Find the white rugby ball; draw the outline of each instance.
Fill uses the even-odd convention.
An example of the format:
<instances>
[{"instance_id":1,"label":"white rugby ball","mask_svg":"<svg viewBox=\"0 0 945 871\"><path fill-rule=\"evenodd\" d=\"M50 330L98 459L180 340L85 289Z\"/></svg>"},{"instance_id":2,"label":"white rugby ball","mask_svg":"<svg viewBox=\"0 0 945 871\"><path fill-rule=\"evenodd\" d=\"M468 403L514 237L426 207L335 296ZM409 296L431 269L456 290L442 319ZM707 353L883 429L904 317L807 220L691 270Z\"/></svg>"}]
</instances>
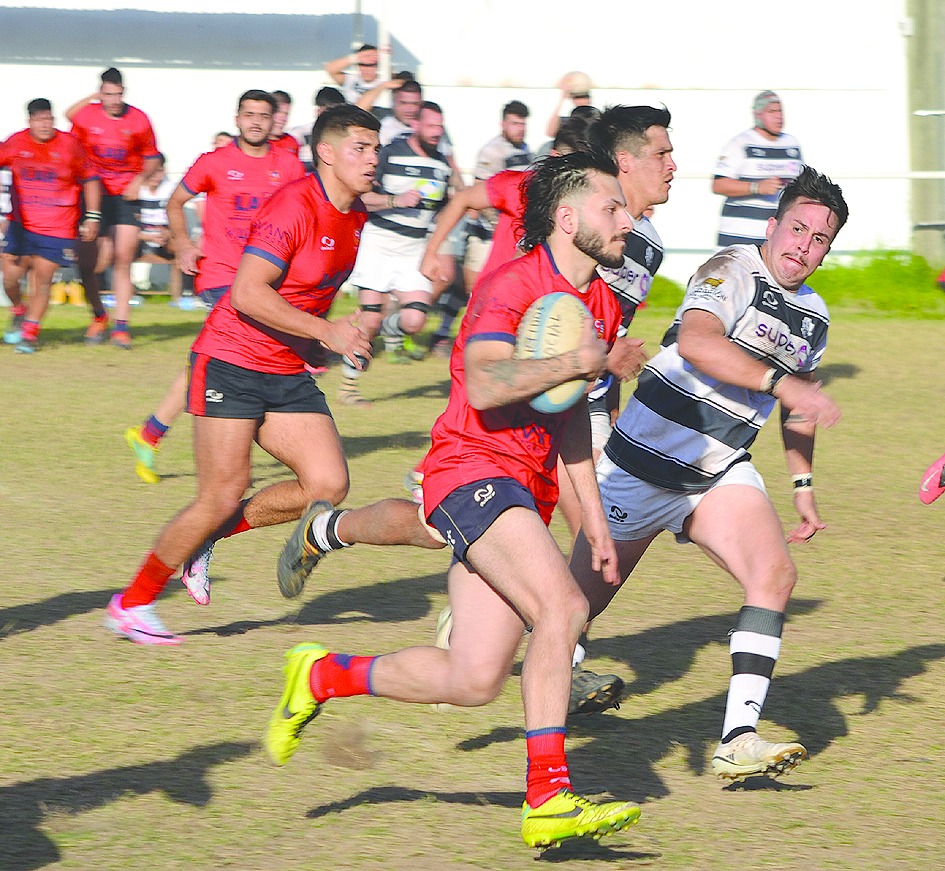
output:
<instances>
[{"instance_id":1,"label":"white rugby ball","mask_svg":"<svg viewBox=\"0 0 945 871\"><path fill-rule=\"evenodd\" d=\"M513 357L517 359L545 359L574 350L579 346L583 321L592 316L585 304L574 295L564 292L554 292L540 297L532 303L526 311L518 327ZM588 382L581 377L556 386L533 398L528 404L538 412L549 414L562 412L572 407L583 396Z\"/></svg>"},{"instance_id":2,"label":"white rugby ball","mask_svg":"<svg viewBox=\"0 0 945 871\"><path fill-rule=\"evenodd\" d=\"M592 80L587 73L579 71L572 71L564 75L565 87L570 95L579 94L586 94L590 92L593 86Z\"/></svg>"}]
</instances>

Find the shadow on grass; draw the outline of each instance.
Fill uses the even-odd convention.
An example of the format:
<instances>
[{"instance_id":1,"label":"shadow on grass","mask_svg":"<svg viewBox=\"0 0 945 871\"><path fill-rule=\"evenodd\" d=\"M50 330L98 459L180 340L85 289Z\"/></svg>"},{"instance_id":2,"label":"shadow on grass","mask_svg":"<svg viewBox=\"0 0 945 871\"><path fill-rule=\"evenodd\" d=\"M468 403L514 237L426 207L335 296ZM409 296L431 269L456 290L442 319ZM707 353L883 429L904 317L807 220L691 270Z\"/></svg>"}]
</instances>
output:
<instances>
[{"instance_id":1,"label":"shadow on grass","mask_svg":"<svg viewBox=\"0 0 945 871\"><path fill-rule=\"evenodd\" d=\"M736 625L738 612L699 616L692 619L650 628L637 633L603 638L591 638L588 647L589 656L605 656L624 663L635 672L635 679L627 681L625 696L646 694L669 682L682 678L690 669L696 656L702 648L714 643L728 645L728 634ZM792 599L788 607L789 620L814 612L822 604L818 599ZM592 661L588 658L587 665L592 671L596 670ZM790 637L790 621L785 634Z\"/></svg>"},{"instance_id":2,"label":"shadow on grass","mask_svg":"<svg viewBox=\"0 0 945 871\"><path fill-rule=\"evenodd\" d=\"M119 590L112 589L64 593L43 601L18 605L0 609L0 641L11 636L35 630L44 626L50 626L72 617L98 611L103 615L110 599ZM172 580L167 594L178 594L183 592L183 588L178 581L176 588Z\"/></svg>"},{"instance_id":3,"label":"shadow on grass","mask_svg":"<svg viewBox=\"0 0 945 871\"><path fill-rule=\"evenodd\" d=\"M670 792L656 772L657 763L670 754L683 753L688 767L696 776L708 773L707 758L716 745L727 694L721 692L712 697L635 720L626 715L634 707L632 698L624 700L623 715L608 714L568 720L570 736L590 739L568 753L571 772L578 789L592 793L609 792L638 802L665 797ZM760 727L761 734L777 741L781 730L772 728L772 724L794 732L814 757L851 731L838 703L842 699L862 697L862 708L856 716L865 716L877 710L884 700L897 700L918 704L922 701L902 692L902 683L925 672L930 663L945 658L945 643L911 647L893 655L858 657L820 665L773 681ZM457 744L458 749L469 752L486 748L491 744L522 740L522 729L503 726ZM728 789L767 789L800 791L814 788L798 780L809 763L805 763L789 782L756 778Z\"/></svg>"},{"instance_id":4,"label":"shadow on grass","mask_svg":"<svg viewBox=\"0 0 945 871\"><path fill-rule=\"evenodd\" d=\"M380 396L372 401L382 403L405 399L434 398L448 398L450 390L451 381L447 371L444 379L438 381L419 384L412 388L405 390Z\"/></svg>"},{"instance_id":5,"label":"shadow on grass","mask_svg":"<svg viewBox=\"0 0 945 871\"><path fill-rule=\"evenodd\" d=\"M817 368L816 375L816 379L822 382L825 387L835 380L852 379L856 377L861 371L861 367L854 364L844 363L836 363L834 364L827 364Z\"/></svg>"},{"instance_id":6,"label":"shadow on grass","mask_svg":"<svg viewBox=\"0 0 945 871\"><path fill-rule=\"evenodd\" d=\"M257 744L242 742L228 742L195 748L169 760L115 768L84 775L42 778L0 788L0 820L3 826L0 841L0 866L9 871L27 871L58 862L63 858L58 847L40 828L48 817L60 814L74 815L95 809L129 795L143 795L160 792L173 802L203 807L210 803L214 793L206 777L212 767L230 762L254 752Z\"/></svg>"},{"instance_id":7,"label":"shadow on grass","mask_svg":"<svg viewBox=\"0 0 945 871\"><path fill-rule=\"evenodd\" d=\"M145 344L174 340L187 337L195 338L202 325L202 321L183 322L155 323L136 325L132 314L131 326L133 341ZM60 345L82 345L87 324L75 327L53 326L44 326L42 333L42 343L44 347Z\"/></svg>"},{"instance_id":8,"label":"shadow on grass","mask_svg":"<svg viewBox=\"0 0 945 871\"><path fill-rule=\"evenodd\" d=\"M430 615L433 605L433 596L446 592L446 576L445 572L419 577L403 578L350 589L326 592L303 604L297 612L276 619L255 621L251 620L237 621L221 626L203 628L181 633L187 635L211 634L220 636L241 635L254 630L288 624L307 626L352 623L399 623L416 621ZM314 587L318 581L317 576L310 582Z\"/></svg>"}]
</instances>

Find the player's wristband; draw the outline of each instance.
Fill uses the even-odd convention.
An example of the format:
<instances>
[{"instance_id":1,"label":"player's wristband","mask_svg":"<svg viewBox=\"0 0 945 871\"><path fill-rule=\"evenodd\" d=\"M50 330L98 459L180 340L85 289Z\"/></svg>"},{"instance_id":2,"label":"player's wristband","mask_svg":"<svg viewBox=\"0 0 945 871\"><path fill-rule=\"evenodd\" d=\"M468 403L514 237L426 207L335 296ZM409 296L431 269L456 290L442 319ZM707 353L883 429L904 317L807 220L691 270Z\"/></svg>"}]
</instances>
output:
<instances>
[{"instance_id":1,"label":"player's wristband","mask_svg":"<svg viewBox=\"0 0 945 871\"><path fill-rule=\"evenodd\" d=\"M810 491L813 489L812 484L812 475L808 473L792 476L793 488L795 492Z\"/></svg>"},{"instance_id":2,"label":"player's wristband","mask_svg":"<svg viewBox=\"0 0 945 871\"><path fill-rule=\"evenodd\" d=\"M766 394L773 395L775 389L778 383L788 374L773 367L766 371L759 387L759 391Z\"/></svg>"},{"instance_id":3,"label":"player's wristband","mask_svg":"<svg viewBox=\"0 0 945 871\"><path fill-rule=\"evenodd\" d=\"M93 210L87 210L84 214L83 221L92 221L101 222L101 212Z\"/></svg>"},{"instance_id":4,"label":"player's wristband","mask_svg":"<svg viewBox=\"0 0 945 871\"><path fill-rule=\"evenodd\" d=\"M759 182L755 181L751 181L749 185L749 194L753 196L757 196L760 192Z\"/></svg>"},{"instance_id":5,"label":"player's wristband","mask_svg":"<svg viewBox=\"0 0 945 871\"><path fill-rule=\"evenodd\" d=\"M388 195L388 208L392 209L396 209L395 200L395 195Z\"/></svg>"}]
</instances>

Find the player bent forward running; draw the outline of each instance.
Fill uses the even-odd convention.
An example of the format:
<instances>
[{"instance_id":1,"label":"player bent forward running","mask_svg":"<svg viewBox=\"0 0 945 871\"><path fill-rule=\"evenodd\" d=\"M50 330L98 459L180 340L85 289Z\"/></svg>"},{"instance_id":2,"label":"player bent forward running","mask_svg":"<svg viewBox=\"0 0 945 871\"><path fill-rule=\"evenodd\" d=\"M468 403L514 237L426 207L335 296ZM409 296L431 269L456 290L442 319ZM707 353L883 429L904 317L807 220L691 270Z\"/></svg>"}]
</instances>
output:
<instances>
[{"instance_id":1,"label":"player bent forward running","mask_svg":"<svg viewBox=\"0 0 945 871\"><path fill-rule=\"evenodd\" d=\"M613 164L608 157L577 153L550 159L536 170L529 183L524 219L526 256L500 268L482 285L463 322L451 362L452 387L448 407L434 425L423 485L428 523L453 546L455 559L447 577L454 623L449 649L414 647L378 657L337 655L316 644L300 644L287 654L286 685L264 741L274 762L284 764L297 749L302 729L330 698L369 694L414 703L486 704L497 696L510 670L525 624L532 626L522 677L528 763L521 836L528 846L547 847L577 836L599 837L635 823L640 809L627 802L594 803L572 792L564 746L573 648L587 615L587 605L547 527L557 498L555 464L559 451L581 500L592 563L616 584L614 553L594 478L586 401L561 414L545 415L533 411L526 401L553 386L581 377L592 381L603 369L620 322L619 304L595 271L596 264L620 265L630 221ZM572 293L585 301L595 320L586 320L578 350L543 360L512 360L517 328L526 309L536 298L555 291Z\"/></svg>"},{"instance_id":2,"label":"player bent forward running","mask_svg":"<svg viewBox=\"0 0 945 871\"><path fill-rule=\"evenodd\" d=\"M829 319L824 301L804 283L819 266L849 214L839 186L809 167L785 188L775 217L768 220L766 241L761 245L735 245L718 252L696 272L658 354L649 362L629 403L618 420L597 467L598 482L618 557L620 578L626 580L652 541L667 529L681 542L693 541L744 588L745 600L729 643L733 666L720 742L711 762L717 776L733 781L760 774L776 776L794 768L808 753L800 743L768 743L757 735L757 725L780 648L785 609L797 578L779 518L746 451L779 400L787 467L794 480L794 505L802 522L787 537L787 542L805 542L825 526L817 512L811 476L815 428L836 424L841 412L811 378L825 351ZM594 549L585 536L579 535L569 564L590 604L592 618L603 611L618 590L594 564Z\"/></svg>"},{"instance_id":3,"label":"player bent forward running","mask_svg":"<svg viewBox=\"0 0 945 871\"><path fill-rule=\"evenodd\" d=\"M335 504L346 498L349 472L338 433L323 395L303 367L317 342L344 356L370 358L370 345L354 314L330 321L325 317L339 288L350 274L367 214L358 196L371 189L377 162L379 122L369 113L345 104L322 114L313 128L313 145L317 158L317 171L279 189L257 212L232 287L214 307L192 348L188 409L194 416L194 449L198 483L197 498L166 525L129 587L110 600L105 623L108 628L140 644L179 644L181 639L167 630L155 612L154 602L176 569L205 542L252 529L298 519L311 499L326 499ZM253 441L295 473L296 478L271 485L240 502L250 482Z\"/></svg>"}]
</instances>

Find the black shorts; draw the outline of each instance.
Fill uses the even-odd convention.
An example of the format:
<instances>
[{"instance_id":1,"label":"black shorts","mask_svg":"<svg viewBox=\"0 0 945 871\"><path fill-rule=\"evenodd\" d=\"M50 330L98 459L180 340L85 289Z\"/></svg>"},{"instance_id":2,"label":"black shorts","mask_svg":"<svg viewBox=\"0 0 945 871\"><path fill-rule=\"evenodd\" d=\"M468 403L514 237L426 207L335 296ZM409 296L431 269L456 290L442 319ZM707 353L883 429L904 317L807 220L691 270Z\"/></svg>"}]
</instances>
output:
<instances>
[{"instance_id":1,"label":"black shorts","mask_svg":"<svg viewBox=\"0 0 945 871\"><path fill-rule=\"evenodd\" d=\"M466 560L467 549L488 529L503 512L512 507L521 506L539 513L534 497L529 489L513 478L500 477L482 480L458 487L447 496L431 513L426 522L436 529L453 549L455 558L476 571Z\"/></svg>"},{"instance_id":2,"label":"black shorts","mask_svg":"<svg viewBox=\"0 0 945 871\"><path fill-rule=\"evenodd\" d=\"M101 204L101 212L102 216L99 230L99 234L104 234L113 227L121 225L140 226L138 215L140 209L138 201L127 201L122 196L103 194Z\"/></svg>"},{"instance_id":3,"label":"black shorts","mask_svg":"<svg viewBox=\"0 0 945 871\"><path fill-rule=\"evenodd\" d=\"M307 372L287 375L259 372L243 368L209 356L191 352L187 399L187 411L195 416L234 419L249 419L262 420L267 413L307 413L331 415L325 396Z\"/></svg>"}]
</instances>

